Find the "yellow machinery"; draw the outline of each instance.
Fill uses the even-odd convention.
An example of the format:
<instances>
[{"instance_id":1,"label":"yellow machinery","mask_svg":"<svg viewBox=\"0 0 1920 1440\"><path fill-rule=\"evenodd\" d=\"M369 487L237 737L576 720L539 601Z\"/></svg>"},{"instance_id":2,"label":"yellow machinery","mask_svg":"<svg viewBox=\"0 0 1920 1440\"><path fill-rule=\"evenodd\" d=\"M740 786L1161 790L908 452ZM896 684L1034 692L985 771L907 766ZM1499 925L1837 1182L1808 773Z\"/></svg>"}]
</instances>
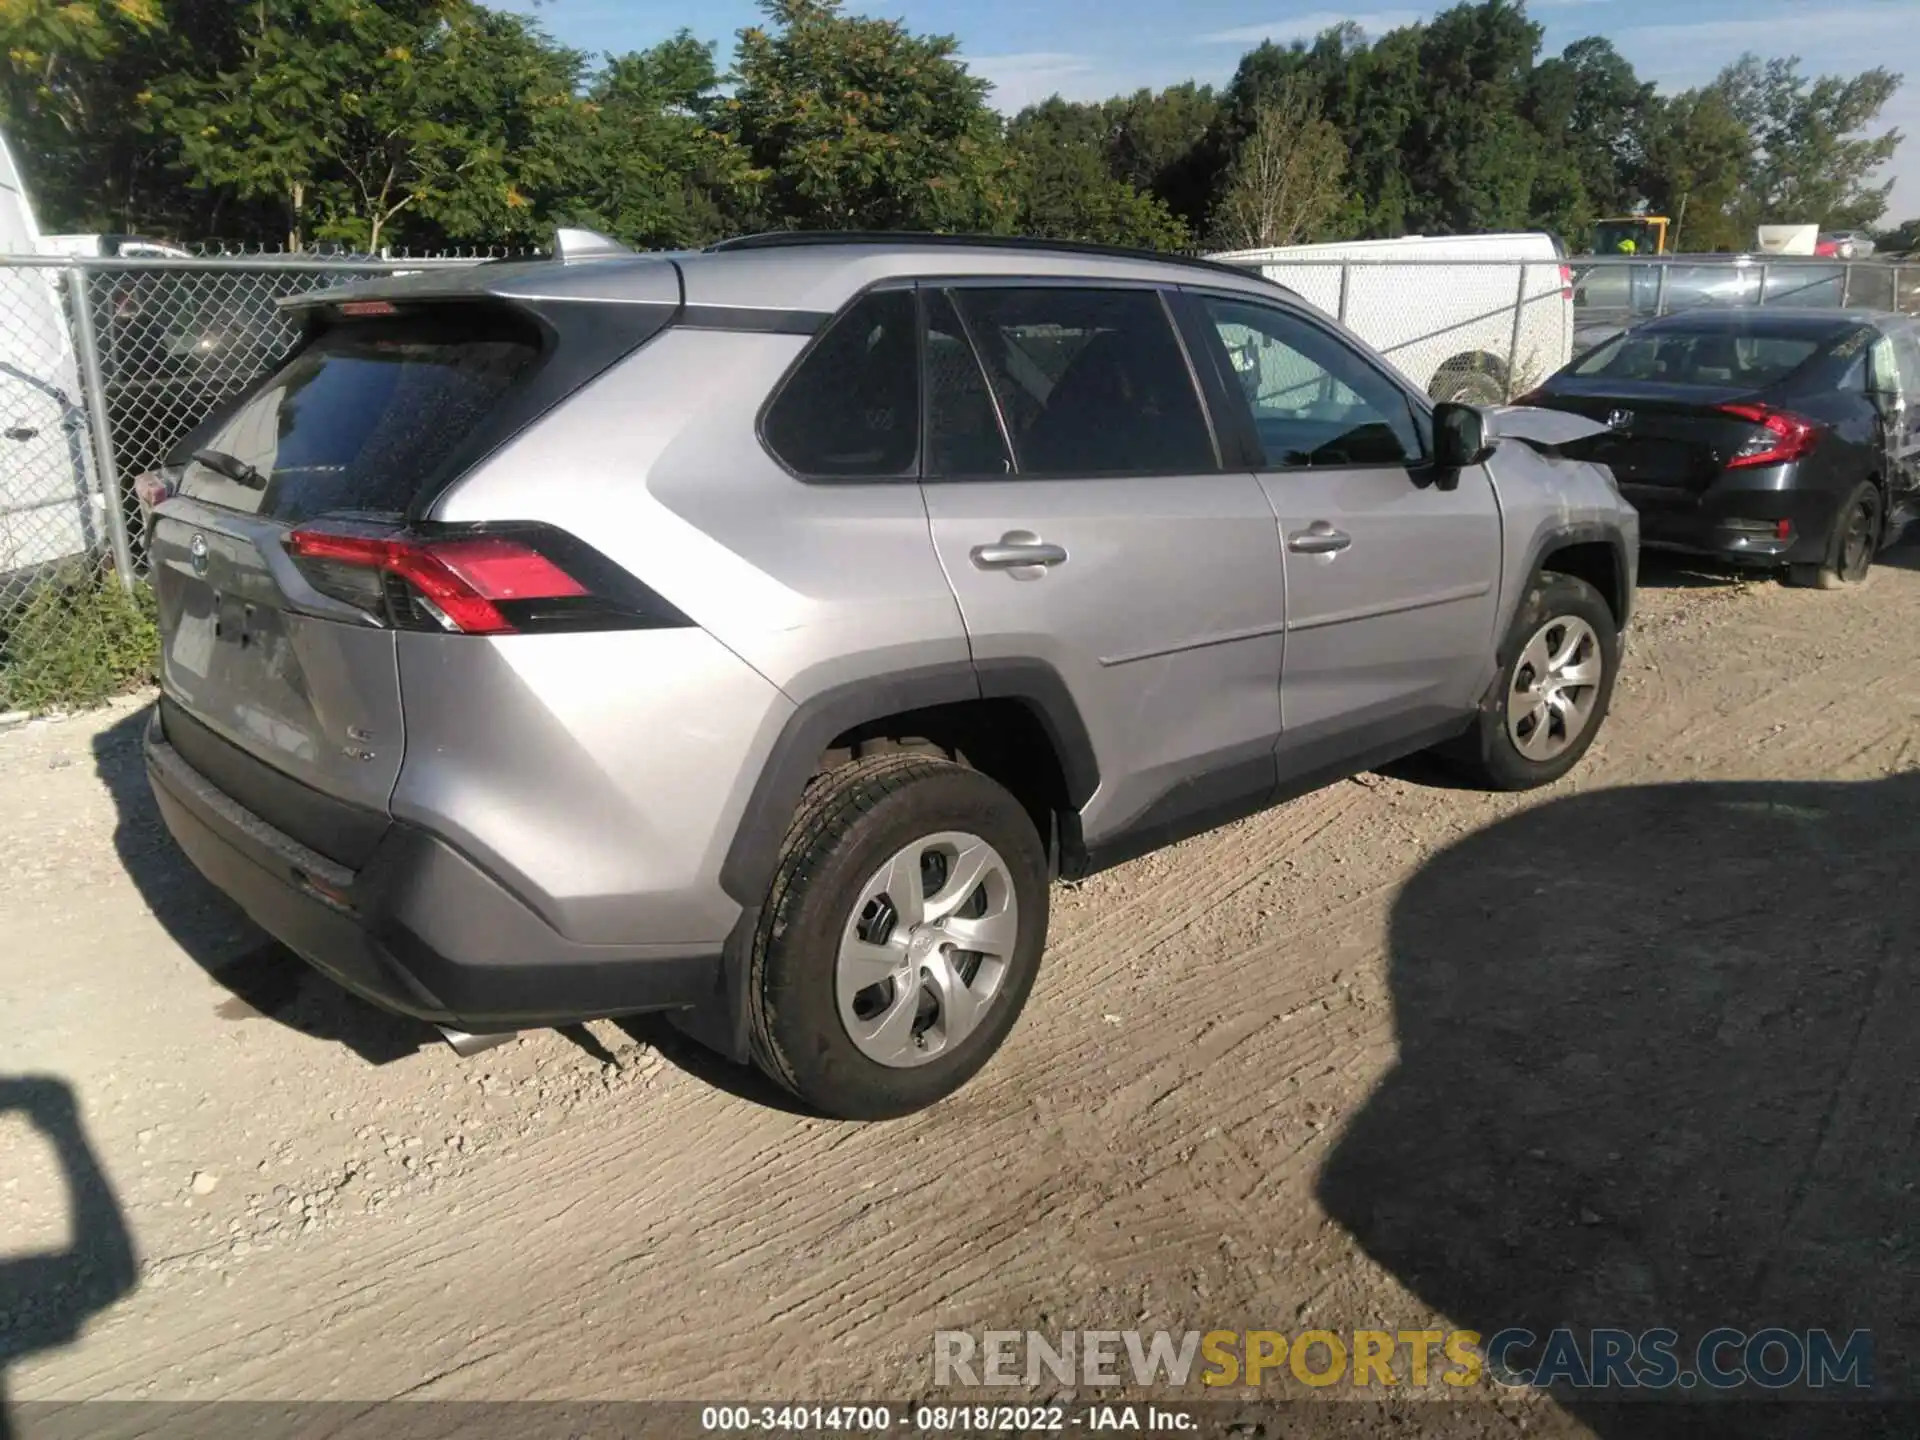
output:
<instances>
[{"instance_id":1,"label":"yellow machinery","mask_svg":"<svg viewBox=\"0 0 1920 1440\"><path fill-rule=\"evenodd\" d=\"M1631 216L1599 220L1595 225L1593 253L1597 255L1630 254L1641 256L1654 256L1667 254L1667 238L1670 222L1666 216Z\"/></svg>"}]
</instances>

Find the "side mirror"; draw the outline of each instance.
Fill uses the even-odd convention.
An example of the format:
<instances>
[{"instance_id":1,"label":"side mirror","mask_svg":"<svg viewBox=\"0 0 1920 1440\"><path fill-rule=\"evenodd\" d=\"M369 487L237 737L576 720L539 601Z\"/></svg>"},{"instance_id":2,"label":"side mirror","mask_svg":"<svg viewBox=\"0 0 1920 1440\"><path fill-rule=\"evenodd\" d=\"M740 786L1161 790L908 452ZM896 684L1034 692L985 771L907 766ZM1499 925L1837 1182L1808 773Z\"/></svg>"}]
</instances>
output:
<instances>
[{"instance_id":1,"label":"side mirror","mask_svg":"<svg viewBox=\"0 0 1920 1440\"><path fill-rule=\"evenodd\" d=\"M1433 413L1435 440L1435 464L1441 488L1452 489L1458 482L1458 472L1482 462L1490 452L1483 415L1475 407L1446 401L1436 406Z\"/></svg>"}]
</instances>

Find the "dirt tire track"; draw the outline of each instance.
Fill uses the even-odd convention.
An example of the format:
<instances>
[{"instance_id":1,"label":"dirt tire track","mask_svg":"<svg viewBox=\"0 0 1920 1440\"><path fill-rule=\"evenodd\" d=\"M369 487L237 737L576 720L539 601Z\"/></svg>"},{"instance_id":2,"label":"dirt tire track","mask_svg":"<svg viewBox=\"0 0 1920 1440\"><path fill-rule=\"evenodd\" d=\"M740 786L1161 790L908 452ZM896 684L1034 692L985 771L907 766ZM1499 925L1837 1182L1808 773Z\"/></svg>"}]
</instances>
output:
<instances>
[{"instance_id":1,"label":"dirt tire track","mask_svg":"<svg viewBox=\"0 0 1920 1440\"><path fill-rule=\"evenodd\" d=\"M711 1088L610 1026L593 1027L603 1058L545 1034L464 1064L431 1047L378 1066L272 1021L214 1019L225 992L177 953L102 847L115 819L88 766L92 720L0 738L0 840L45 862L0 878L0 919L31 956L6 998L11 1033L53 1035L24 1056L73 1080L146 1256L175 1255L71 1348L30 1357L12 1375L17 1399L98 1396L817 1397L922 1394L932 1329L1333 1324L1426 1323L1432 1313L1356 1249L1312 1198L1320 1163L1396 1054L1385 928L1406 879L1459 837L1568 791L1733 773L1792 777L1878 774L1912 756L1920 678L1910 678L1920 574L1889 569L1866 594L1829 596L1762 586L1647 591L1607 729L1581 771L1546 796L1488 797L1393 777L1339 786L1055 894L1054 937L1024 1020L1000 1056L961 1094L927 1114L864 1128L805 1120ZM343 1169L394 1180L344 1180L288 1234L231 1242L231 1224L258 1224L246 1194L280 1184L297 1201ZM359 1137L365 1128L427 1138L401 1179L406 1149ZM30 1175L26 1148L0 1131L0 1173ZM1835 1145L1870 1123L1850 1099L1835 1112ZM58 997L56 978L80 968L89 1014ZM196 1169L229 1177L208 1197L182 1196ZM61 865L90 877L77 899Z\"/></svg>"}]
</instances>

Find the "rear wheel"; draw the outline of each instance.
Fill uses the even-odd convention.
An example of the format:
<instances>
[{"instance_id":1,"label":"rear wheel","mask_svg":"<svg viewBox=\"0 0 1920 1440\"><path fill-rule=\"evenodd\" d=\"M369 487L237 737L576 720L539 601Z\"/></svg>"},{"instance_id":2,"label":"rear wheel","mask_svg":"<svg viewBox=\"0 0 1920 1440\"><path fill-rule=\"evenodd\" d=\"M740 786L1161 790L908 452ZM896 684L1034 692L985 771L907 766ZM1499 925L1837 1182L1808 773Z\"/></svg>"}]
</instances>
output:
<instances>
[{"instance_id":1,"label":"rear wheel","mask_svg":"<svg viewBox=\"0 0 1920 1440\"><path fill-rule=\"evenodd\" d=\"M1576 765L1593 742L1608 710L1618 664L1619 640L1612 613L1596 589L1579 578L1543 571L1533 582L1510 631L1500 676L1482 703L1473 728L1446 752L1472 779L1488 788L1513 792L1556 782Z\"/></svg>"},{"instance_id":2,"label":"rear wheel","mask_svg":"<svg viewBox=\"0 0 1920 1440\"><path fill-rule=\"evenodd\" d=\"M757 935L751 960L750 1030L756 1063L778 1083L821 1112L846 1119L884 1119L924 1108L960 1088L989 1060L1015 1024L1037 974L1049 917L1046 853L1027 811L1006 788L961 764L917 754L891 754L844 765L819 781L795 818Z\"/></svg>"},{"instance_id":3,"label":"rear wheel","mask_svg":"<svg viewBox=\"0 0 1920 1440\"><path fill-rule=\"evenodd\" d=\"M1837 515L1826 558L1822 562L1790 566L1789 579L1797 586L1833 590L1865 582L1879 547L1885 509L1880 489L1868 480L1855 487Z\"/></svg>"},{"instance_id":4,"label":"rear wheel","mask_svg":"<svg viewBox=\"0 0 1920 1440\"><path fill-rule=\"evenodd\" d=\"M1441 403L1459 403L1485 407L1499 406L1506 401L1505 377L1497 361L1485 356L1451 359L1436 373L1429 387L1430 398Z\"/></svg>"}]
</instances>

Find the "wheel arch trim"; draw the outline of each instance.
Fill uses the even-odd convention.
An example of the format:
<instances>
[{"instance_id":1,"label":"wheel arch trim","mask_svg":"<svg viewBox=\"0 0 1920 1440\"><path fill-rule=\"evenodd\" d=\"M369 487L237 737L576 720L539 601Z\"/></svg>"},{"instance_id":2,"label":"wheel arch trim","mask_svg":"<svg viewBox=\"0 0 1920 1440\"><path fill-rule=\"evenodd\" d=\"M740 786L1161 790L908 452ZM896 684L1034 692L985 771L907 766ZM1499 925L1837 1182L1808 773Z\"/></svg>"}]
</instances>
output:
<instances>
[{"instance_id":1,"label":"wheel arch trim","mask_svg":"<svg viewBox=\"0 0 1920 1440\"><path fill-rule=\"evenodd\" d=\"M781 845L820 757L836 738L855 727L895 715L969 701L1003 699L1021 702L1041 725L1052 745L1066 784L1068 805L1075 811L1084 806L1099 784L1098 766L1086 725L1064 680L1052 666L1039 660L1009 660L941 663L867 677L827 688L801 701L782 726L749 795L719 873L722 889L742 906L759 906L777 867Z\"/></svg>"}]
</instances>

